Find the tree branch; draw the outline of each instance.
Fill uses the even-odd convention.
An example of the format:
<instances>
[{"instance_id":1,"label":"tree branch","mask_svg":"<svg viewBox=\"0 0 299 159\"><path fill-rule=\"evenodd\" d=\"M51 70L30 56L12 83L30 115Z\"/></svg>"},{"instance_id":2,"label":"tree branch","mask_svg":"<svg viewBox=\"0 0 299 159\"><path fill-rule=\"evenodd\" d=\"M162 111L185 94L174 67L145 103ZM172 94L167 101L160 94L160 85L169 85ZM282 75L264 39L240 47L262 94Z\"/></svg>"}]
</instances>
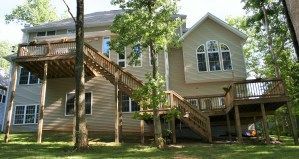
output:
<instances>
[{"instance_id":1,"label":"tree branch","mask_svg":"<svg viewBox=\"0 0 299 159\"><path fill-rule=\"evenodd\" d=\"M70 8L66 2L64 1L66 0L63 0L63 1L67 8L69 13L76 24L76 19L75 18L71 12Z\"/></svg>"}]
</instances>

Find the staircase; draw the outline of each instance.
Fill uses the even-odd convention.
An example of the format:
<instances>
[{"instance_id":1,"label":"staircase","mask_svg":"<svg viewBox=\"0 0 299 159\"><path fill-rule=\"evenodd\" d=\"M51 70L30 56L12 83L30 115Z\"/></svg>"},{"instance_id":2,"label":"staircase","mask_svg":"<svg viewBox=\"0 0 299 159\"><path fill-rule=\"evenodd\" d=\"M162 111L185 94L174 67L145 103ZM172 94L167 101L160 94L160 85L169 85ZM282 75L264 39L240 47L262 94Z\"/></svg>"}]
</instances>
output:
<instances>
[{"instance_id":1,"label":"staircase","mask_svg":"<svg viewBox=\"0 0 299 159\"><path fill-rule=\"evenodd\" d=\"M115 63L98 51L91 46L85 43L84 47L85 59L85 65L89 67L95 74L98 72L105 78L109 81L114 85L117 83L119 85L119 89L129 95L131 95L133 91L137 89L143 85L141 80L137 79L134 75L124 70ZM167 91L169 102L171 107L177 107L181 113L182 117L179 119L183 122L192 130L197 134L201 136L205 141L212 142L210 123L209 117L194 107L182 97L174 91Z\"/></svg>"}]
</instances>

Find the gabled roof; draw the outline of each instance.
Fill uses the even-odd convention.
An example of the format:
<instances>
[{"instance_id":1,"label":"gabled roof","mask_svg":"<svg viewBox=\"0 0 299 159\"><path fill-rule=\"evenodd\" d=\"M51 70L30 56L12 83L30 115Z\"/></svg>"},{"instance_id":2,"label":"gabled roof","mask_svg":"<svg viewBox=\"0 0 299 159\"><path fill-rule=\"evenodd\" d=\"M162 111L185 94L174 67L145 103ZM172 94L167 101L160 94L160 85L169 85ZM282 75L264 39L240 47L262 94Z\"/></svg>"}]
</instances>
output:
<instances>
[{"instance_id":1,"label":"gabled roof","mask_svg":"<svg viewBox=\"0 0 299 159\"><path fill-rule=\"evenodd\" d=\"M109 10L111 11L106 11L96 12L84 15L84 26L86 27L101 26L113 24L112 23L116 15L120 14L123 11L121 10ZM21 30L24 31L43 31L51 29L55 30L58 29L68 29L72 28L75 29L75 24L72 18L69 18L61 20L47 23L31 27L27 27Z\"/></svg>"},{"instance_id":2,"label":"gabled roof","mask_svg":"<svg viewBox=\"0 0 299 159\"><path fill-rule=\"evenodd\" d=\"M247 35L233 27L228 24L222 20L218 18L212 14L208 12L205 16L204 16L197 22L184 34L182 36L180 39L181 40L183 40L192 32L205 21L205 20L210 19L217 23L228 30L240 37L244 39L247 39Z\"/></svg>"}]
</instances>

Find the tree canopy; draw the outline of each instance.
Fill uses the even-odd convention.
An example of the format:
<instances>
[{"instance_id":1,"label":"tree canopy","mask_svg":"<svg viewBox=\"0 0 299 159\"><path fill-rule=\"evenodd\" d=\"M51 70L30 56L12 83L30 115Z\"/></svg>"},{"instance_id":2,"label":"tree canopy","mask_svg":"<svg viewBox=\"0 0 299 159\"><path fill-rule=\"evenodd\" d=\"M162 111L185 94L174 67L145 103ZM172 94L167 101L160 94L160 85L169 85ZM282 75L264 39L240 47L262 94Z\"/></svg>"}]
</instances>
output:
<instances>
[{"instance_id":1,"label":"tree canopy","mask_svg":"<svg viewBox=\"0 0 299 159\"><path fill-rule=\"evenodd\" d=\"M15 6L17 7L13 9L10 14L5 15L5 19L6 23L16 22L21 24L24 25L32 25L34 26L42 23L54 21L54 20L58 19L58 16L55 11L55 8L51 5L50 0L26 0L26 2L21 5Z\"/></svg>"},{"instance_id":2,"label":"tree canopy","mask_svg":"<svg viewBox=\"0 0 299 159\"><path fill-rule=\"evenodd\" d=\"M5 41L0 41L0 69L1 67L4 71L8 72L9 66L9 62L2 57L4 57L8 55L9 55L13 48L11 47L14 46L10 43Z\"/></svg>"}]
</instances>

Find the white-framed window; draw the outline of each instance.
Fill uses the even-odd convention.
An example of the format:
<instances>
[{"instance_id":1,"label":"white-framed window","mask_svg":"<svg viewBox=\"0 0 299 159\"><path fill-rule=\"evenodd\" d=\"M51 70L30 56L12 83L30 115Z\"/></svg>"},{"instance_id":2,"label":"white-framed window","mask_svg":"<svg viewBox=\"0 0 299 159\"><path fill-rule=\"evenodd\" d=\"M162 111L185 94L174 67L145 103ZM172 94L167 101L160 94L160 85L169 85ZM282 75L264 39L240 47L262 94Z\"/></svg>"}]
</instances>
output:
<instances>
[{"instance_id":1,"label":"white-framed window","mask_svg":"<svg viewBox=\"0 0 299 159\"><path fill-rule=\"evenodd\" d=\"M106 36L108 37L103 37L102 42L102 52L106 57L110 58L110 37Z\"/></svg>"},{"instance_id":2,"label":"white-framed window","mask_svg":"<svg viewBox=\"0 0 299 159\"><path fill-rule=\"evenodd\" d=\"M125 48L123 53L118 53L117 56L117 62L119 66L125 68L126 66L126 56L127 58L126 53L126 48Z\"/></svg>"},{"instance_id":3,"label":"white-framed window","mask_svg":"<svg viewBox=\"0 0 299 159\"><path fill-rule=\"evenodd\" d=\"M67 29L67 34L71 35L76 33L76 30L74 29Z\"/></svg>"},{"instance_id":4,"label":"white-framed window","mask_svg":"<svg viewBox=\"0 0 299 159\"><path fill-rule=\"evenodd\" d=\"M20 69L19 80L19 85L25 85L34 84L38 84L40 83L40 79L34 75L30 72L25 69L26 68L21 67Z\"/></svg>"},{"instance_id":5,"label":"white-framed window","mask_svg":"<svg viewBox=\"0 0 299 159\"><path fill-rule=\"evenodd\" d=\"M196 49L197 63L197 67L199 72L206 71L211 71L228 70L232 70L232 66L230 50L228 46L227 45L222 43L219 46L218 41L214 40L211 40L206 42L206 45L202 44Z\"/></svg>"},{"instance_id":6,"label":"white-framed window","mask_svg":"<svg viewBox=\"0 0 299 159\"><path fill-rule=\"evenodd\" d=\"M203 44L199 46L196 51L197 53L197 63L198 71L207 71L206 56L205 50L205 46Z\"/></svg>"},{"instance_id":7,"label":"white-framed window","mask_svg":"<svg viewBox=\"0 0 299 159\"><path fill-rule=\"evenodd\" d=\"M133 48L133 52L135 55L136 57L137 55L137 60L136 58L134 62L133 60L133 67L142 67L142 46L139 44L135 45Z\"/></svg>"},{"instance_id":8,"label":"white-framed window","mask_svg":"<svg viewBox=\"0 0 299 159\"><path fill-rule=\"evenodd\" d=\"M222 43L221 45L220 43L220 49L222 57L223 70L232 70L231 58L230 51L229 47L226 45Z\"/></svg>"},{"instance_id":9,"label":"white-framed window","mask_svg":"<svg viewBox=\"0 0 299 159\"><path fill-rule=\"evenodd\" d=\"M152 61L151 55L150 52L150 48L148 49L149 59L149 65L152 66L153 66ZM158 61L158 54L157 56L157 61L156 62L158 67L159 62Z\"/></svg>"},{"instance_id":10,"label":"white-framed window","mask_svg":"<svg viewBox=\"0 0 299 159\"><path fill-rule=\"evenodd\" d=\"M207 41L207 49L209 65L209 69L210 71L214 71L221 70L220 63L219 53L218 42L214 40L209 40L211 41Z\"/></svg>"},{"instance_id":11,"label":"white-framed window","mask_svg":"<svg viewBox=\"0 0 299 159\"><path fill-rule=\"evenodd\" d=\"M66 94L65 109L65 116L70 116L74 115L75 99L75 93L73 92L69 93ZM92 113L92 93L90 92L86 92L85 95L85 114L87 115L91 115Z\"/></svg>"},{"instance_id":12,"label":"white-framed window","mask_svg":"<svg viewBox=\"0 0 299 159\"><path fill-rule=\"evenodd\" d=\"M37 35L35 36L52 36L56 35L56 31L55 30L51 30L49 31L45 31L37 32Z\"/></svg>"},{"instance_id":13,"label":"white-framed window","mask_svg":"<svg viewBox=\"0 0 299 159\"><path fill-rule=\"evenodd\" d=\"M16 105L15 108L14 119L14 123L15 125L28 124L34 124L38 123L38 122L39 104L33 104L31 105Z\"/></svg>"},{"instance_id":14,"label":"white-framed window","mask_svg":"<svg viewBox=\"0 0 299 159\"><path fill-rule=\"evenodd\" d=\"M6 95L7 91L2 89L0 89L0 103L5 103L6 101Z\"/></svg>"},{"instance_id":15,"label":"white-framed window","mask_svg":"<svg viewBox=\"0 0 299 159\"><path fill-rule=\"evenodd\" d=\"M123 94L122 97L122 112L135 112L140 110L140 108L137 102L136 102L131 98L127 95Z\"/></svg>"}]
</instances>

